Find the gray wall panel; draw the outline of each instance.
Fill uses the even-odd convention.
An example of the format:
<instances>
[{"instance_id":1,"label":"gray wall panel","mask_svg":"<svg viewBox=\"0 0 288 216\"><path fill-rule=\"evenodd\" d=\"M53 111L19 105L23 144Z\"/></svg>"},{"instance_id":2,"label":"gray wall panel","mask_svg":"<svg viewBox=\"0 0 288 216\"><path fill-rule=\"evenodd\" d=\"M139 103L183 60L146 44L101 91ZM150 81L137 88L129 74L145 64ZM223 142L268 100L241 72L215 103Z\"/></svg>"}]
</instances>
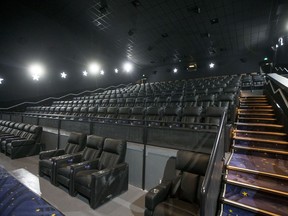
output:
<instances>
[{"instance_id":1,"label":"gray wall panel","mask_svg":"<svg viewBox=\"0 0 288 216\"><path fill-rule=\"evenodd\" d=\"M23 123L34 124L32 125L37 125L38 119L37 117L23 116Z\"/></svg>"},{"instance_id":2,"label":"gray wall panel","mask_svg":"<svg viewBox=\"0 0 288 216\"><path fill-rule=\"evenodd\" d=\"M11 121L18 122L22 122L22 115L16 114L12 115L11 116Z\"/></svg>"},{"instance_id":3,"label":"gray wall panel","mask_svg":"<svg viewBox=\"0 0 288 216\"><path fill-rule=\"evenodd\" d=\"M162 180L164 172L168 159L172 156L176 156L177 151L175 150L169 149L150 146L147 146L146 153L146 166L145 173L146 171L145 182L145 189L149 190L159 184L160 180Z\"/></svg>"},{"instance_id":4,"label":"gray wall panel","mask_svg":"<svg viewBox=\"0 0 288 216\"><path fill-rule=\"evenodd\" d=\"M142 144L128 143L127 146L126 158L125 160L129 165L129 184L133 185L137 187L142 187L142 179L143 159L143 151L144 147Z\"/></svg>"},{"instance_id":5,"label":"gray wall panel","mask_svg":"<svg viewBox=\"0 0 288 216\"><path fill-rule=\"evenodd\" d=\"M64 130L72 132L79 132L83 133L90 134L90 122L82 122L65 120L61 120L61 129Z\"/></svg>"}]
</instances>

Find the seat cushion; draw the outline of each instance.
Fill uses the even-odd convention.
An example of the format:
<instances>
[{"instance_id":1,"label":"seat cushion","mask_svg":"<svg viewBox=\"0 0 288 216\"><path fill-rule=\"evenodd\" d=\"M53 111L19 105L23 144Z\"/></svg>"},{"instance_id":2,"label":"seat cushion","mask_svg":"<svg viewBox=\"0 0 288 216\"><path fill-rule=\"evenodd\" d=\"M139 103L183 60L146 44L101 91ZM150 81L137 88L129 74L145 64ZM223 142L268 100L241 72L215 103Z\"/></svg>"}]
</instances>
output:
<instances>
[{"instance_id":1,"label":"seat cushion","mask_svg":"<svg viewBox=\"0 0 288 216\"><path fill-rule=\"evenodd\" d=\"M39 161L39 165L42 169L42 167L48 168L52 168L52 165L53 163L51 159L43 159L45 160L41 160Z\"/></svg>"},{"instance_id":2,"label":"seat cushion","mask_svg":"<svg viewBox=\"0 0 288 216\"><path fill-rule=\"evenodd\" d=\"M99 170L94 169L92 170L86 170L78 172L75 177L75 184L78 184L85 187L90 188L91 180L92 179L91 174L98 171Z\"/></svg>"},{"instance_id":3,"label":"seat cushion","mask_svg":"<svg viewBox=\"0 0 288 216\"><path fill-rule=\"evenodd\" d=\"M58 169L57 170L57 174L60 175L64 176L68 178L69 178L71 169L71 166L64 166L66 167L62 167Z\"/></svg>"},{"instance_id":4,"label":"seat cushion","mask_svg":"<svg viewBox=\"0 0 288 216\"><path fill-rule=\"evenodd\" d=\"M182 201L177 199L169 198L171 199L167 199L166 201L159 204L155 208L153 216L195 216L200 215L200 210L198 205L193 203L192 204L187 202Z\"/></svg>"}]
</instances>

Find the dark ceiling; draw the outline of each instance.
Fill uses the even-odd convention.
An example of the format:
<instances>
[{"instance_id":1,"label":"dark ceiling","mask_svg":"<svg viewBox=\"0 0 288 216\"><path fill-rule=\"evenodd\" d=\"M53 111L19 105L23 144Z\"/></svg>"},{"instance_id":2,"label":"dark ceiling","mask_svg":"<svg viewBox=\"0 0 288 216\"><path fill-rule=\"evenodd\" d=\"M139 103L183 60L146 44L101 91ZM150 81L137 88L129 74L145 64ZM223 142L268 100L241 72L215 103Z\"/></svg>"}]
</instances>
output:
<instances>
[{"instance_id":1,"label":"dark ceiling","mask_svg":"<svg viewBox=\"0 0 288 216\"><path fill-rule=\"evenodd\" d=\"M51 74L64 70L80 74L91 59L97 59L108 72L125 60L133 62L138 71L159 66L178 64L184 67L191 62L206 62L219 58L228 58L232 56L242 56L242 60L246 62L247 54L268 53L272 45L281 32L284 24L284 18L276 12L285 1L271 0L137 0L54 0L5 0L0 3L1 20L0 25L0 77L15 78L15 74L24 74L27 66L31 61L41 61L48 65Z\"/></svg>"}]
</instances>

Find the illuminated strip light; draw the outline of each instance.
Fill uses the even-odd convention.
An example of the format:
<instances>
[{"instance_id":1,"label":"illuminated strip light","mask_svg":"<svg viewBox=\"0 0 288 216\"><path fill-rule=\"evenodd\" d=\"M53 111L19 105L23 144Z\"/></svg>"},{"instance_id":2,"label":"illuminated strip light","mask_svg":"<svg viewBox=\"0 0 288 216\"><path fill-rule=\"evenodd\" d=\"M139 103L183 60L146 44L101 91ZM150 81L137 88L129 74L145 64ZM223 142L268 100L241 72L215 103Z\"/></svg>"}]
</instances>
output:
<instances>
[{"instance_id":1,"label":"illuminated strip light","mask_svg":"<svg viewBox=\"0 0 288 216\"><path fill-rule=\"evenodd\" d=\"M273 94L275 94L279 92L282 98L282 99L284 102L287 108L288 108L288 102L281 89L279 87L275 92L275 90L270 80L267 82L266 83L266 84L270 84L270 86L272 90Z\"/></svg>"}]
</instances>

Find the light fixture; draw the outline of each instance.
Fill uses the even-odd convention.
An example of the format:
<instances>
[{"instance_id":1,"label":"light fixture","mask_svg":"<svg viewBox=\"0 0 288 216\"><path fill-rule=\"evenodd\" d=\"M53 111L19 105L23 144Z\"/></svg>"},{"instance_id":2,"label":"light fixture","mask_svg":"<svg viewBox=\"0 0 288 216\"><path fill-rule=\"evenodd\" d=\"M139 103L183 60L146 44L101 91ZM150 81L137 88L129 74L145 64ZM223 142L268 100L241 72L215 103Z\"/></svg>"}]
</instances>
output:
<instances>
[{"instance_id":1,"label":"light fixture","mask_svg":"<svg viewBox=\"0 0 288 216\"><path fill-rule=\"evenodd\" d=\"M177 67L176 69L175 67L173 70L174 73L177 73L178 71Z\"/></svg>"},{"instance_id":2,"label":"light fixture","mask_svg":"<svg viewBox=\"0 0 288 216\"><path fill-rule=\"evenodd\" d=\"M61 76L62 79L66 79L67 77L67 75L64 71L63 73L62 71Z\"/></svg>"},{"instance_id":3,"label":"light fixture","mask_svg":"<svg viewBox=\"0 0 288 216\"><path fill-rule=\"evenodd\" d=\"M0 84L3 84L4 79L2 78L0 78Z\"/></svg>"},{"instance_id":4,"label":"light fixture","mask_svg":"<svg viewBox=\"0 0 288 216\"><path fill-rule=\"evenodd\" d=\"M115 73L118 73L118 69L116 67L114 70Z\"/></svg>"},{"instance_id":5,"label":"light fixture","mask_svg":"<svg viewBox=\"0 0 288 216\"><path fill-rule=\"evenodd\" d=\"M88 71L92 74L97 74L99 72L100 68L99 64L95 63L91 63L89 66L89 67Z\"/></svg>"},{"instance_id":6,"label":"light fixture","mask_svg":"<svg viewBox=\"0 0 288 216\"><path fill-rule=\"evenodd\" d=\"M268 59L268 57L266 57L265 56L264 61L267 61Z\"/></svg>"},{"instance_id":7,"label":"light fixture","mask_svg":"<svg viewBox=\"0 0 288 216\"><path fill-rule=\"evenodd\" d=\"M34 80L38 81L40 78L42 74L43 76L44 72L44 67L41 65L37 63L30 65L28 69L30 73L32 76L33 80Z\"/></svg>"},{"instance_id":8,"label":"light fixture","mask_svg":"<svg viewBox=\"0 0 288 216\"><path fill-rule=\"evenodd\" d=\"M124 62L123 69L124 71L128 73L131 72L131 71L133 67L131 63L127 62L125 64Z\"/></svg>"},{"instance_id":9,"label":"light fixture","mask_svg":"<svg viewBox=\"0 0 288 216\"><path fill-rule=\"evenodd\" d=\"M88 76L88 72L85 70L81 73L83 73L83 76Z\"/></svg>"},{"instance_id":10,"label":"light fixture","mask_svg":"<svg viewBox=\"0 0 288 216\"><path fill-rule=\"evenodd\" d=\"M104 75L105 71L104 73L104 70L101 70L100 73L102 75Z\"/></svg>"},{"instance_id":11,"label":"light fixture","mask_svg":"<svg viewBox=\"0 0 288 216\"><path fill-rule=\"evenodd\" d=\"M35 74L33 75L32 76L33 80L38 81L39 81L40 76Z\"/></svg>"},{"instance_id":12,"label":"light fixture","mask_svg":"<svg viewBox=\"0 0 288 216\"><path fill-rule=\"evenodd\" d=\"M215 67L215 65L212 61L209 65L209 69L210 67L211 69Z\"/></svg>"},{"instance_id":13,"label":"light fixture","mask_svg":"<svg viewBox=\"0 0 288 216\"><path fill-rule=\"evenodd\" d=\"M278 46L280 45L276 44L276 48L280 47Z\"/></svg>"}]
</instances>

